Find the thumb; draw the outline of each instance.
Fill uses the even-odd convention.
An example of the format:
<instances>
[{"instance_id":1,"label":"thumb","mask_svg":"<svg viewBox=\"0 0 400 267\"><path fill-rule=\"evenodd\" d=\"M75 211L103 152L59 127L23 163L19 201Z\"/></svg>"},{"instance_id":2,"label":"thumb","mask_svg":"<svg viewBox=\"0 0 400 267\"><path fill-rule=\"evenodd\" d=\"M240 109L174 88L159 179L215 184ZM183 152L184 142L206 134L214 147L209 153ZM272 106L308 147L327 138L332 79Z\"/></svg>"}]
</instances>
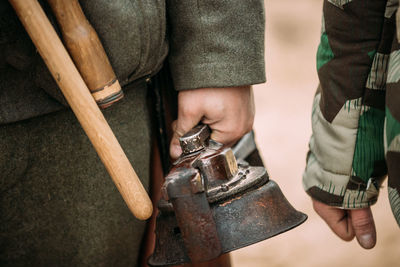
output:
<instances>
[{"instance_id":1,"label":"thumb","mask_svg":"<svg viewBox=\"0 0 400 267\"><path fill-rule=\"evenodd\" d=\"M370 249L374 247L376 243L376 231L373 216L370 208L364 208L366 209L351 210L351 220L354 231L358 241L361 246L366 249Z\"/></svg>"},{"instance_id":2,"label":"thumb","mask_svg":"<svg viewBox=\"0 0 400 267\"><path fill-rule=\"evenodd\" d=\"M172 128L174 132L173 135L170 145L170 154L171 158L175 159L179 157L182 153L182 150L180 146L179 139L182 136L189 131L200 122L201 118L201 116L197 116L193 114L194 115L188 116L178 116L178 119L172 123Z\"/></svg>"}]
</instances>

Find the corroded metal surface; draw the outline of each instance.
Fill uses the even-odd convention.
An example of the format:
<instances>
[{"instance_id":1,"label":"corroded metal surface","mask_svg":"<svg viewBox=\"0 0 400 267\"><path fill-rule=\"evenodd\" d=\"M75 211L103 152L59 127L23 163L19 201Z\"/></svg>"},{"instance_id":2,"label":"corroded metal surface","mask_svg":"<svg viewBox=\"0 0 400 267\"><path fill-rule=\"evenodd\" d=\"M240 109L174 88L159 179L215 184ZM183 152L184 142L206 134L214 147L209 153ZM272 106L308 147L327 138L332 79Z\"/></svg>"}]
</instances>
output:
<instances>
[{"instance_id":1,"label":"corroded metal surface","mask_svg":"<svg viewBox=\"0 0 400 267\"><path fill-rule=\"evenodd\" d=\"M187 154L195 152L201 150L207 145L206 141L208 140L210 134L210 130L208 126L206 125L198 125L191 130L180 138L179 139L182 150L184 154Z\"/></svg>"},{"instance_id":2,"label":"corroded metal surface","mask_svg":"<svg viewBox=\"0 0 400 267\"><path fill-rule=\"evenodd\" d=\"M226 253L261 241L287 231L297 226L305 221L308 216L295 210L286 199L277 185L274 181L270 180L254 190L251 190L239 196L211 206L213 216L222 248L220 254ZM157 218L156 241L155 251L149 260L150 266L164 266L182 264L191 261L186 249L179 226L173 212L161 212Z\"/></svg>"},{"instance_id":3,"label":"corroded metal surface","mask_svg":"<svg viewBox=\"0 0 400 267\"><path fill-rule=\"evenodd\" d=\"M192 149L190 153L183 154L176 162L168 175L162 188L163 199L159 203L160 212L157 219L155 251L148 261L150 266L164 266L180 264L187 262L201 262L215 258L222 254L266 239L291 229L305 221L308 216L295 210L286 199L275 182L270 181L267 173L264 167L253 167L240 158L238 164L232 150L204 137L204 127L199 126L191 131L187 136L191 136L186 141L191 144L190 138L197 139L201 134L204 146L200 150Z\"/></svg>"}]
</instances>

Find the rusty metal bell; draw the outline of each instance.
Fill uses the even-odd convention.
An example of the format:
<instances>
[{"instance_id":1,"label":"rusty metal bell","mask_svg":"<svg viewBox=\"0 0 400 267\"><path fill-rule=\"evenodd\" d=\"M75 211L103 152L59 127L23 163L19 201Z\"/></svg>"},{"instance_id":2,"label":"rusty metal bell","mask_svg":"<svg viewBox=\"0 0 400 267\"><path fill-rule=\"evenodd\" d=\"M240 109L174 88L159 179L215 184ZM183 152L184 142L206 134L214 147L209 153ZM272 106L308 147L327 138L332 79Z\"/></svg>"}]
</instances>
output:
<instances>
[{"instance_id":1,"label":"rusty metal bell","mask_svg":"<svg viewBox=\"0 0 400 267\"><path fill-rule=\"evenodd\" d=\"M156 242L155 249L148 261L149 266L168 266L192 262L196 263L211 260L223 254L264 240L289 230L301 224L307 219L306 215L294 209L285 197L275 182L270 180L259 156L252 133L243 137L233 149L227 148L209 138L210 132L207 125L198 125L180 139L183 154L174 164L172 169L166 178L162 190L163 196L158 205L159 211L156 223Z\"/></svg>"}]
</instances>

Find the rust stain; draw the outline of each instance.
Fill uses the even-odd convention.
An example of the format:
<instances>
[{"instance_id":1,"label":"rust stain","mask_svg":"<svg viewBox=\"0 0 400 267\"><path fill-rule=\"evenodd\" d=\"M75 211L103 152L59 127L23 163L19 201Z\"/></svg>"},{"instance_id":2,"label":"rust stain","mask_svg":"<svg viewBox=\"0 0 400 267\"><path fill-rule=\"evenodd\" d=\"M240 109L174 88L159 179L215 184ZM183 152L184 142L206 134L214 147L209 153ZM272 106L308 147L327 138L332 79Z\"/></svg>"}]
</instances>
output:
<instances>
[{"instance_id":1,"label":"rust stain","mask_svg":"<svg viewBox=\"0 0 400 267\"><path fill-rule=\"evenodd\" d=\"M239 196L237 197L232 199L219 205L220 206L224 207L229 204L236 200L243 198L241 197L243 196Z\"/></svg>"},{"instance_id":2,"label":"rust stain","mask_svg":"<svg viewBox=\"0 0 400 267\"><path fill-rule=\"evenodd\" d=\"M264 203L259 201L257 202L256 203L256 204L265 208L267 208L267 205Z\"/></svg>"}]
</instances>

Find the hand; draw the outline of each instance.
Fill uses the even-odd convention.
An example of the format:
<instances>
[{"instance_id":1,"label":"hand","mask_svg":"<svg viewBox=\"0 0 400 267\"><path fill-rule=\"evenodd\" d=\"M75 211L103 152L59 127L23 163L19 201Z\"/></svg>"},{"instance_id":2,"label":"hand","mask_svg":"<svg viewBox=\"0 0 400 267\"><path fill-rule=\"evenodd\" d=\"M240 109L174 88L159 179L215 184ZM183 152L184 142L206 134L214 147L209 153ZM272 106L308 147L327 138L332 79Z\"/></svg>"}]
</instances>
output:
<instances>
[{"instance_id":1,"label":"hand","mask_svg":"<svg viewBox=\"0 0 400 267\"><path fill-rule=\"evenodd\" d=\"M226 145L231 146L245 134L251 130L253 124L255 112L253 94L251 86L242 86L240 87L218 88L206 88L191 90L180 91L178 97L178 118L172 125L174 132L170 147L170 156L175 159L181 155L182 151L179 144L179 137L183 135L195 126L200 122L208 124L212 131L211 138L216 141Z\"/></svg>"},{"instance_id":2,"label":"hand","mask_svg":"<svg viewBox=\"0 0 400 267\"><path fill-rule=\"evenodd\" d=\"M374 247L376 243L376 231L371 209L369 208L349 210L341 209L327 205L312 199L314 209L317 213L328 225L335 234L345 241L351 241L355 235L360 246L366 249L370 249Z\"/></svg>"}]
</instances>

